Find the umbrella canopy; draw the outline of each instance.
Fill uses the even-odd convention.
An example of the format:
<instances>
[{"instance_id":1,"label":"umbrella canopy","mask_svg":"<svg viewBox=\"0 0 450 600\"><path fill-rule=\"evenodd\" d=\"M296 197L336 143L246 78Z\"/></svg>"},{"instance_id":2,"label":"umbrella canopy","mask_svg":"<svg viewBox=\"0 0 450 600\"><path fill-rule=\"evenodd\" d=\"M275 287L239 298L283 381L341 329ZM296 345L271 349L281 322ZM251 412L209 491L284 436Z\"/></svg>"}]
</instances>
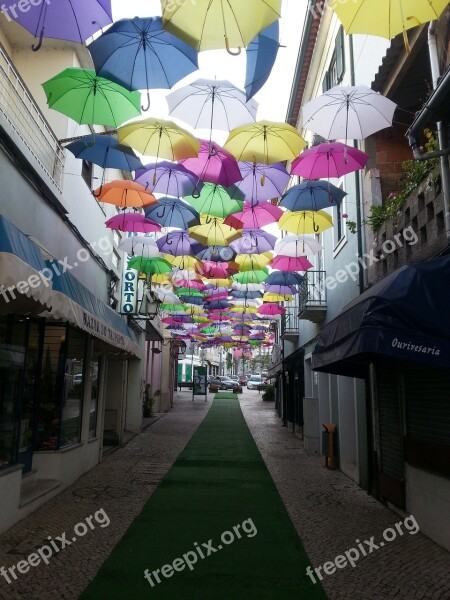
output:
<instances>
[{"instance_id":1,"label":"umbrella canopy","mask_svg":"<svg viewBox=\"0 0 450 600\"><path fill-rule=\"evenodd\" d=\"M93 144L90 135L81 138L65 146L75 157L100 166L104 169L108 168L117 169L125 171L135 171L143 167L141 162L132 149L128 146L123 145L118 142L117 138L111 135L96 135Z\"/></svg>"},{"instance_id":2,"label":"umbrella canopy","mask_svg":"<svg viewBox=\"0 0 450 600\"><path fill-rule=\"evenodd\" d=\"M275 303L264 303L259 307L258 312L260 314L273 316L276 315L285 314L286 310L286 309Z\"/></svg>"},{"instance_id":3,"label":"umbrella canopy","mask_svg":"<svg viewBox=\"0 0 450 600\"><path fill-rule=\"evenodd\" d=\"M214 142L201 140L198 155L194 158L187 158L180 161L186 168L197 175L200 181L208 182L218 184L227 187L241 180L242 176L235 158L226 150Z\"/></svg>"},{"instance_id":4,"label":"umbrella canopy","mask_svg":"<svg viewBox=\"0 0 450 600\"><path fill-rule=\"evenodd\" d=\"M259 254L270 251L274 248L277 238L273 235L261 229L244 229L242 232L242 237L230 244L230 246L237 254Z\"/></svg>"},{"instance_id":5,"label":"umbrella canopy","mask_svg":"<svg viewBox=\"0 0 450 600\"><path fill-rule=\"evenodd\" d=\"M243 284L257 284L261 283L266 280L269 276L268 270L263 268L259 270L247 271L238 273L232 276L232 279L236 282Z\"/></svg>"},{"instance_id":6,"label":"umbrella canopy","mask_svg":"<svg viewBox=\"0 0 450 600\"><path fill-rule=\"evenodd\" d=\"M302 126L320 135L326 139L363 139L384 128L391 126L396 104L387 98L365 86L335 86L320 96L304 105L302 109Z\"/></svg>"},{"instance_id":7,"label":"umbrella canopy","mask_svg":"<svg viewBox=\"0 0 450 600\"><path fill-rule=\"evenodd\" d=\"M300 235L298 234L312 233L316 234L325 230L333 226L332 218L325 211L307 211L293 212L287 211L281 218L278 223L279 229L288 231L295 234Z\"/></svg>"},{"instance_id":8,"label":"umbrella canopy","mask_svg":"<svg viewBox=\"0 0 450 600\"><path fill-rule=\"evenodd\" d=\"M258 34L250 43L247 48L247 63L245 84L246 96L247 100L253 97L264 85L268 79L275 63L279 47L279 22L275 21Z\"/></svg>"},{"instance_id":9,"label":"umbrella canopy","mask_svg":"<svg viewBox=\"0 0 450 600\"><path fill-rule=\"evenodd\" d=\"M151 238L143 236L133 236L124 239L118 244L118 248L130 255L141 256L147 258L154 258L162 256L155 241Z\"/></svg>"},{"instance_id":10,"label":"umbrella canopy","mask_svg":"<svg viewBox=\"0 0 450 600\"><path fill-rule=\"evenodd\" d=\"M23 8L19 5L19 11L16 15L16 21L33 35L39 38L39 43L31 48L38 50L41 46L44 37L82 43L99 30L112 22L111 0L60 0L56 2L47 0L40 2L31 2Z\"/></svg>"},{"instance_id":11,"label":"umbrella canopy","mask_svg":"<svg viewBox=\"0 0 450 600\"><path fill-rule=\"evenodd\" d=\"M120 142L132 147L137 151L146 156L162 157L174 161L197 156L200 146L200 141L188 132L169 120L158 119L154 118L148 118L135 121L123 126L118 129L118 137Z\"/></svg>"},{"instance_id":12,"label":"umbrella canopy","mask_svg":"<svg viewBox=\"0 0 450 600\"><path fill-rule=\"evenodd\" d=\"M228 267L228 263L224 262L202 261L202 273L203 277L210 279L216 279L227 278L229 274L227 269Z\"/></svg>"},{"instance_id":13,"label":"umbrella canopy","mask_svg":"<svg viewBox=\"0 0 450 600\"><path fill-rule=\"evenodd\" d=\"M93 70L70 67L42 84L47 98L48 106L71 118L80 124L93 124L117 127L126 121L140 115L140 93L136 91L131 92L119 85L99 76Z\"/></svg>"},{"instance_id":14,"label":"umbrella canopy","mask_svg":"<svg viewBox=\"0 0 450 600\"><path fill-rule=\"evenodd\" d=\"M236 262L239 266L241 271L249 271L260 270L267 266L271 263L273 256L270 252L260 254L241 254L236 256Z\"/></svg>"},{"instance_id":15,"label":"umbrella canopy","mask_svg":"<svg viewBox=\"0 0 450 600\"><path fill-rule=\"evenodd\" d=\"M235 157L240 161L247 161L267 164L271 164L282 161L295 159L306 145L305 141L294 127L288 124L263 120L255 123L242 126L231 131L224 147Z\"/></svg>"},{"instance_id":16,"label":"umbrella canopy","mask_svg":"<svg viewBox=\"0 0 450 600\"><path fill-rule=\"evenodd\" d=\"M188 196L183 199L196 209L199 213L206 214L222 218L226 217L231 214L241 211L243 207L243 203L232 199L224 187L217 184L205 183L200 193L199 197Z\"/></svg>"},{"instance_id":17,"label":"umbrella canopy","mask_svg":"<svg viewBox=\"0 0 450 600\"><path fill-rule=\"evenodd\" d=\"M163 28L161 17L142 18L136 17L132 19L122 19L116 22L106 31L89 45L89 50L93 59L96 70L98 74L115 82L130 90L148 89L153 88L168 89L187 75L198 69L197 52L189 45Z\"/></svg>"},{"instance_id":18,"label":"umbrella canopy","mask_svg":"<svg viewBox=\"0 0 450 600\"><path fill-rule=\"evenodd\" d=\"M283 164L280 162L270 165L250 162L239 162L238 165L243 179L229 188L230 195L234 198L252 202L252 204L257 204L281 196L289 181L290 176Z\"/></svg>"},{"instance_id":19,"label":"umbrella canopy","mask_svg":"<svg viewBox=\"0 0 450 600\"><path fill-rule=\"evenodd\" d=\"M197 181L198 179L195 174L186 169L183 165L167 161L164 161L156 163L148 164L136 171L135 181L143 185L153 193L160 193L179 198L193 193L194 189L201 190L202 183Z\"/></svg>"},{"instance_id":20,"label":"umbrella canopy","mask_svg":"<svg viewBox=\"0 0 450 600\"><path fill-rule=\"evenodd\" d=\"M281 17L281 0L248 0L244 3L240 0L210 0L206 2L193 2L189 0L183 0L175 2L171 0L162 0L162 13L164 27L200 51L216 49L225 49L246 47L255 36L263 29Z\"/></svg>"},{"instance_id":21,"label":"umbrella canopy","mask_svg":"<svg viewBox=\"0 0 450 600\"><path fill-rule=\"evenodd\" d=\"M217 262L225 262L234 260L236 253L231 246L222 246L212 245L201 251L195 254L202 260L211 260Z\"/></svg>"},{"instance_id":22,"label":"umbrella canopy","mask_svg":"<svg viewBox=\"0 0 450 600\"><path fill-rule=\"evenodd\" d=\"M333 206L339 205L347 193L327 181L308 181L292 186L281 198L279 205L292 211L299 211L310 210L315 211Z\"/></svg>"},{"instance_id":23,"label":"umbrella canopy","mask_svg":"<svg viewBox=\"0 0 450 600\"><path fill-rule=\"evenodd\" d=\"M107 220L105 223L108 228L128 232L144 233L157 232L161 231L161 226L150 220L145 218L145 216L136 212L122 212Z\"/></svg>"},{"instance_id":24,"label":"umbrella canopy","mask_svg":"<svg viewBox=\"0 0 450 600\"><path fill-rule=\"evenodd\" d=\"M149 208L145 212L146 217L158 223L164 227L173 227L185 230L189 227L199 224L199 213L189 205L178 199L174 198L165 197L159 199Z\"/></svg>"},{"instance_id":25,"label":"umbrella canopy","mask_svg":"<svg viewBox=\"0 0 450 600\"><path fill-rule=\"evenodd\" d=\"M128 267L132 268L151 275L157 274L161 275L172 271L172 266L169 262L162 258L147 258L138 256L133 258L128 261Z\"/></svg>"},{"instance_id":26,"label":"umbrella canopy","mask_svg":"<svg viewBox=\"0 0 450 600\"><path fill-rule=\"evenodd\" d=\"M272 264L273 268L288 272L289 271L305 271L313 267L313 264L305 257L307 256L291 257L282 255L278 255L273 259Z\"/></svg>"},{"instance_id":27,"label":"umbrella canopy","mask_svg":"<svg viewBox=\"0 0 450 600\"><path fill-rule=\"evenodd\" d=\"M308 179L318 179L322 177L331 178L337 178L360 169L364 168L369 158L369 155L356 148L344 144L340 142L334 142L330 143L323 143L309 149L304 150L294 161L291 168L291 174L296 174Z\"/></svg>"},{"instance_id":28,"label":"umbrella canopy","mask_svg":"<svg viewBox=\"0 0 450 600\"><path fill-rule=\"evenodd\" d=\"M196 254L204 248L201 244L189 236L189 234L185 231L173 231L157 240L156 244L161 252L167 254L174 256L179 256Z\"/></svg>"},{"instance_id":29,"label":"umbrella canopy","mask_svg":"<svg viewBox=\"0 0 450 600\"><path fill-rule=\"evenodd\" d=\"M269 285L280 285L284 286L297 285L302 283L304 279L302 276L297 273L289 273L281 271L273 271L267 279L265 283Z\"/></svg>"},{"instance_id":30,"label":"umbrella canopy","mask_svg":"<svg viewBox=\"0 0 450 600\"><path fill-rule=\"evenodd\" d=\"M267 292L263 295L263 301L266 302L288 302L293 301L293 295L289 294L284 295Z\"/></svg>"},{"instance_id":31,"label":"umbrella canopy","mask_svg":"<svg viewBox=\"0 0 450 600\"><path fill-rule=\"evenodd\" d=\"M102 186L92 192L99 202L105 202L123 208L135 207L138 208L147 207L156 204L156 198L151 194L142 186L132 181L124 180L116 180L106 184L102 184Z\"/></svg>"},{"instance_id":32,"label":"umbrella canopy","mask_svg":"<svg viewBox=\"0 0 450 600\"><path fill-rule=\"evenodd\" d=\"M298 292L297 288L293 285L286 285L264 284L264 289L266 293L280 295L280 296L297 294Z\"/></svg>"},{"instance_id":33,"label":"umbrella canopy","mask_svg":"<svg viewBox=\"0 0 450 600\"><path fill-rule=\"evenodd\" d=\"M278 221L283 214L282 210L268 202L261 203L256 205L246 202L242 212L235 213L233 216L241 221L246 229L258 229L262 227ZM227 219L225 219L225 223L227 223Z\"/></svg>"},{"instance_id":34,"label":"umbrella canopy","mask_svg":"<svg viewBox=\"0 0 450 600\"><path fill-rule=\"evenodd\" d=\"M299 235L288 235L277 241L274 249L276 253L281 254L286 256L297 257L299 256L318 253L322 248L321 244L314 239Z\"/></svg>"},{"instance_id":35,"label":"umbrella canopy","mask_svg":"<svg viewBox=\"0 0 450 600\"><path fill-rule=\"evenodd\" d=\"M237 230L225 224L223 220L217 217L212 217L208 215L200 215L201 225L192 227L189 229L190 235L201 243L206 246L225 246L241 236L241 230Z\"/></svg>"},{"instance_id":36,"label":"umbrella canopy","mask_svg":"<svg viewBox=\"0 0 450 600\"><path fill-rule=\"evenodd\" d=\"M256 119L258 103L252 100L247 102L245 93L226 80L217 80L199 79L171 93L166 98L168 103L170 115L179 119L195 128L206 129L215 129L227 131Z\"/></svg>"},{"instance_id":37,"label":"umbrella canopy","mask_svg":"<svg viewBox=\"0 0 450 600\"><path fill-rule=\"evenodd\" d=\"M164 258L172 265L178 268L183 271L186 270L196 271L201 273L201 261L195 257L189 256L174 256L167 254Z\"/></svg>"}]
</instances>

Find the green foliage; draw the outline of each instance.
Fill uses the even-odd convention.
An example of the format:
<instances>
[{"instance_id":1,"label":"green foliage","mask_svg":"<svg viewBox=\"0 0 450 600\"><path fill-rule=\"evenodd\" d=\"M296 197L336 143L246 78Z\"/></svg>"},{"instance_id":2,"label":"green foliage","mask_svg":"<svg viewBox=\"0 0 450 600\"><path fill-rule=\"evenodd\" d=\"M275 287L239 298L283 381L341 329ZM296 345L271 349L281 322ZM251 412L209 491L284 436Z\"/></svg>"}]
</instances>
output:
<instances>
[{"instance_id":1,"label":"green foliage","mask_svg":"<svg viewBox=\"0 0 450 600\"><path fill-rule=\"evenodd\" d=\"M275 399L275 389L274 385L269 385L266 389L262 395L262 400L265 401L274 401Z\"/></svg>"},{"instance_id":2,"label":"green foliage","mask_svg":"<svg viewBox=\"0 0 450 600\"><path fill-rule=\"evenodd\" d=\"M232 355L231 353L227 353L226 358L226 364L227 372L231 372L233 365L233 360Z\"/></svg>"},{"instance_id":3,"label":"green foliage","mask_svg":"<svg viewBox=\"0 0 450 600\"><path fill-rule=\"evenodd\" d=\"M152 415L153 408L156 398L160 396L161 390L159 389L154 392L154 394L151 393L151 384L146 384L144 388L143 399L143 417L151 417Z\"/></svg>"}]
</instances>

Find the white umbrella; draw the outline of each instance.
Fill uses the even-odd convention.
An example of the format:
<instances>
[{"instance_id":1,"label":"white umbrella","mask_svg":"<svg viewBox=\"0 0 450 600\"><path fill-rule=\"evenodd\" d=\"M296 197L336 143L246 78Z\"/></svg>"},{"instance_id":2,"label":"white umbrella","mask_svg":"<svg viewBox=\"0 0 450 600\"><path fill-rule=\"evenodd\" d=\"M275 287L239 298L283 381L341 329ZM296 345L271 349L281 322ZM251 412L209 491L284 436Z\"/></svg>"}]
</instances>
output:
<instances>
[{"instance_id":1,"label":"white umbrella","mask_svg":"<svg viewBox=\"0 0 450 600\"><path fill-rule=\"evenodd\" d=\"M238 290L241 291L260 291L264 289L262 284L242 284L238 282L233 282L232 285L232 289Z\"/></svg>"},{"instance_id":2,"label":"white umbrella","mask_svg":"<svg viewBox=\"0 0 450 600\"><path fill-rule=\"evenodd\" d=\"M300 235L288 235L277 241L274 250L276 253L284 256L295 257L314 254L318 253L322 248L321 244L313 238Z\"/></svg>"},{"instance_id":3,"label":"white umbrella","mask_svg":"<svg viewBox=\"0 0 450 600\"><path fill-rule=\"evenodd\" d=\"M310 130L328 140L345 139L363 139L384 128L391 126L396 104L380 94L365 86L336 86L303 106L302 111L302 123L303 127Z\"/></svg>"},{"instance_id":4,"label":"white umbrella","mask_svg":"<svg viewBox=\"0 0 450 600\"><path fill-rule=\"evenodd\" d=\"M153 291L161 302L167 304L181 304L180 298L174 293L163 288L158 287L153 289Z\"/></svg>"},{"instance_id":5,"label":"white umbrella","mask_svg":"<svg viewBox=\"0 0 450 600\"><path fill-rule=\"evenodd\" d=\"M152 238L141 236L134 236L123 239L118 245L118 248L130 255L138 256L142 256L146 258L153 258L162 256L156 243Z\"/></svg>"},{"instance_id":6,"label":"white umbrella","mask_svg":"<svg viewBox=\"0 0 450 600\"><path fill-rule=\"evenodd\" d=\"M246 94L227 80L215 80L199 79L194 82L169 94L167 98L170 114L182 120L195 128L206 129L216 129L228 131L255 120L258 104L255 100L246 101Z\"/></svg>"}]
</instances>

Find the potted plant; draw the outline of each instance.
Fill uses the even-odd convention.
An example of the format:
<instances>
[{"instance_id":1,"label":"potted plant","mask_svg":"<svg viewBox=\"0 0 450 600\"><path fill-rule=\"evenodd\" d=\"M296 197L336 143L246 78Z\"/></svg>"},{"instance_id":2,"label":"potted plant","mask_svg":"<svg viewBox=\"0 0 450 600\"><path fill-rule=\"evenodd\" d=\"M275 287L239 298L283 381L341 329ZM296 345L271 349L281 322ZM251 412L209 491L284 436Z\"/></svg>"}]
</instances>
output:
<instances>
[{"instance_id":1,"label":"potted plant","mask_svg":"<svg viewBox=\"0 0 450 600\"><path fill-rule=\"evenodd\" d=\"M269 384L266 389L262 395L262 400L265 401L274 401L275 399L275 389L274 385Z\"/></svg>"},{"instance_id":2,"label":"potted plant","mask_svg":"<svg viewBox=\"0 0 450 600\"><path fill-rule=\"evenodd\" d=\"M151 384L146 384L144 388L143 397L143 417L147 418L152 416L152 412L154 403L157 397L160 396L161 391L158 389L152 395L151 388Z\"/></svg>"}]
</instances>

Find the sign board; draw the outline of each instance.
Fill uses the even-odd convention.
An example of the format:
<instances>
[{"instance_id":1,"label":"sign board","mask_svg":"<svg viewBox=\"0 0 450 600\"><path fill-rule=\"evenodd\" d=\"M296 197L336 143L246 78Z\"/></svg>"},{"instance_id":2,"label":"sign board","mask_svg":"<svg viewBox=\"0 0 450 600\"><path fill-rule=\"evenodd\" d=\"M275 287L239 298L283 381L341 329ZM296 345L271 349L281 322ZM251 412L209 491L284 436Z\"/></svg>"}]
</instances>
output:
<instances>
[{"instance_id":1,"label":"sign board","mask_svg":"<svg viewBox=\"0 0 450 600\"><path fill-rule=\"evenodd\" d=\"M194 366L193 383L193 396L205 396L206 398L207 392L207 368L203 366Z\"/></svg>"},{"instance_id":2,"label":"sign board","mask_svg":"<svg viewBox=\"0 0 450 600\"><path fill-rule=\"evenodd\" d=\"M137 270L127 268L127 259L124 263L123 275L121 285L121 293L120 314L136 314L138 292L138 278L139 274Z\"/></svg>"}]
</instances>

